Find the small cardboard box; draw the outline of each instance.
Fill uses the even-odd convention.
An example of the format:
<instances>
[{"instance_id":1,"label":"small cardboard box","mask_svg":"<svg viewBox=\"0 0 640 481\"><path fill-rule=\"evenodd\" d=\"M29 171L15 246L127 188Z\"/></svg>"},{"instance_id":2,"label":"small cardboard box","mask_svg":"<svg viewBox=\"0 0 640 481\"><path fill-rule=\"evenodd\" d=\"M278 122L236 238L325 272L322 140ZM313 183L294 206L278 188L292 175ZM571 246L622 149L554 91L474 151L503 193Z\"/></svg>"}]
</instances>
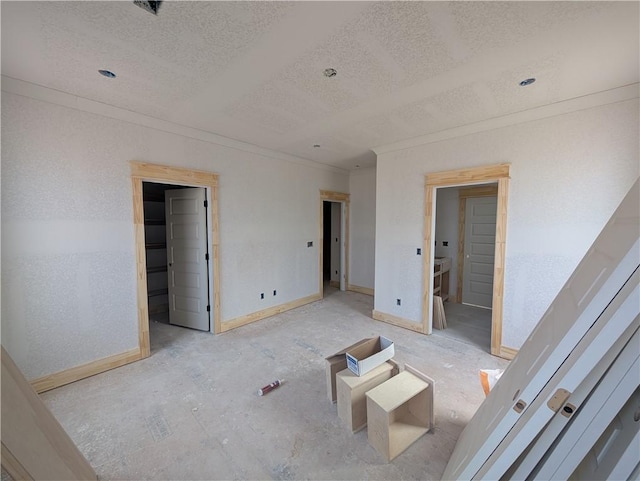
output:
<instances>
[{"instance_id":1,"label":"small cardboard box","mask_svg":"<svg viewBox=\"0 0 640 481\"><path fill-rule=\"evenodd\" d=\"M347 368L346 352L352 350L365 343L375 340L374 338L365 338L350 346L326 358L326 365L327 391L329 400L335 403L337 399L336 382L336 374L341 371Z\"/></svg>"},{"instance_id":2,"label":"small cardboard box","mask_svg":"<svg viewBox=\"0 0 640 481\"><path fill-rule=\"evenodd\" d=\"M395 353L394 342L382 336L365 340L358 345L347 348L346 354L347 366L356 376L361 376L365 374L393 357Z\"/></svg>"}]
</instances>

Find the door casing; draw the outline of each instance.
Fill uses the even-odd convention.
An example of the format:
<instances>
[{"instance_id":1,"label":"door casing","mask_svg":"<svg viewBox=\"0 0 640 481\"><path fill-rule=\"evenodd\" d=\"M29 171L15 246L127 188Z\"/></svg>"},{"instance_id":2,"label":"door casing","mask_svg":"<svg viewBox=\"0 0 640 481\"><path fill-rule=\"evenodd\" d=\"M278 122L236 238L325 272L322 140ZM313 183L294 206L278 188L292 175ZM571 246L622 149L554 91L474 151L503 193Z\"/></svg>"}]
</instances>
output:
<instances>
[{"instance_id":1,"label":"door casing","mask_svg":"<svg viewBox=\"0 0 640 481\"><path fill-rule=\"evenodd\" d=\"M324 233L323 228L324 224L323 207L323 202L327 201L340 203L342 207L341 214L341 256L340 254L341 265L340 290L345 291L348 287L348 274L349 232L349 214L350 194L331 191L320 190L319 209L319 237L318 241L319 263L319 281L318 288L321 299L324 295L323 280L323 249Z\"/></svg>"},{"instance_id":2,"label":"door casing","mask_svg":"<svg viewBox=\"0 0 640 481\"><path fill-rule=\"evenodd\" d=\"M182 168L131 161L131 171L133 210L133 216L136 250L136 266L139 342L140 356L144 358L150 356L149 325L149 317L147 299L147 282L144 227L143 182L153 182L206 188L209 205L209 226L208 239L212 262L209 267L209 275L213 280L210 290L210 297L213 301L212 309L214 333L221 333L220 317L219 235L218 192L218 174Z\"/></svg>"},{"instance_id":3,"label":"door casing","mask_svg":"<svg viewBox=\"0 0 640 481\"><path fill-rule=\"evenodd\" d=\"M462 186L469 186L497 182L497 202L496 233L491 337L491 354L508 359L512 359L517 351L502 345L502 325L505 264L508 193L510 177L510 164L498 164L488 166L432 173L425 176L425 192L423 262L422 332L428 334L432 333L433 285L434 247L436 213L435 208L436 190L440 188Z\"/></svg>"}]
</instances>

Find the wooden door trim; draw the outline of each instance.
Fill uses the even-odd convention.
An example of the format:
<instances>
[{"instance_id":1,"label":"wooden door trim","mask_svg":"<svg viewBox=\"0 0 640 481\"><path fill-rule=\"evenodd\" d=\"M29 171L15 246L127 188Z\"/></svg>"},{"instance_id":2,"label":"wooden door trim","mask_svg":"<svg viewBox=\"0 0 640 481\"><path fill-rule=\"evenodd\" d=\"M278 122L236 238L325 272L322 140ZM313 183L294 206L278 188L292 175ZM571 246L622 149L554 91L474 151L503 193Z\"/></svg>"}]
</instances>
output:
<instances>
[{"instance_id":1,"label":"wooden door trim","mask_svg":"<svg viewBox=\"0 0 640 481\"><path fill-rule=\"evenodd\" d=\"M466 201L468 198L487 197L497 197L498 189L496 184L467 188L459 190L459 202L458 245L457 278L457 287L454 302L462 302L462 287L463 277L465 229L466 215Z\"/></svg>"},{"instance_id":2,"label":"wooden door trim","mask_svg":"<svg viewBox=\"0 0 640 481\"><path fill-rule=\"evenodd\" d=\"M349 238L350 194L325 190L320 190L319 207L318 235L319 269L319 277L318 290L319 298L322 299L324 295L323 284L323 253L324 232L323 230L324 224L323 201L343 203L345 204L345 258L345 265L341 267L344 269L345 277L345 289L348 289L349 283Z\"/></svg>"},{"instance_id":3,"label":"wooden door trim","mask_svg":"<svg viewBox=\"0 0 640 481\"><path fill-rule=\"evenodd\" d=\"M146 181L168 184L185 185L193 187L203 187L208 189L211 202L209 209L209 235L208 246L212 254L213 264L213 298L214 334L221 333L220 304L219 234L218 193L218 174L190 169L131 161L131 178L133 190L133 218L135 234L138 314L139 336L139 346L142 357L148 357L150 353L149 328L149 317L147 299L147 284L146 261L144 239L144 213L142 183Z\"/></svg>"},{"instance_id":4,"label":"wooden door trim","mask_svg":"<svg viewBox=\"0 0 640 481\"><path fill-rule=\"evenodd\" d=\"M504 357L502 343L503 301L505 269L506 235L510 170L510 164L498 164L488 166L433 173L425 175L425 198L423 258L423 273L422 324L423 332L430 334L432 327L432 281L435 220L435 192L437 188L467 186L497 182L497 200L496 233L492 311L491 354Z\"/></svg>"}]
</instances>

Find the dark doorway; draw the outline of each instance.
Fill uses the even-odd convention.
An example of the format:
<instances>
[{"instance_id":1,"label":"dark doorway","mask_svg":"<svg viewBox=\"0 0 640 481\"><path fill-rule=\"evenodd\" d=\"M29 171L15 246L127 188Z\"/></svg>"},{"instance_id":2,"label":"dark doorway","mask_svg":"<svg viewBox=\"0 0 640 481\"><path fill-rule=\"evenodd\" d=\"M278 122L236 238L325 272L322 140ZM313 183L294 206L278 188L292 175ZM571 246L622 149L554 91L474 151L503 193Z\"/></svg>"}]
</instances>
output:
<instances>
[{"instance_id":1,"label":"dark doorway","mask_svg":"<svg viewBox=\"0 0 640 481\"><path fill-rule=\"evenodd\" d=\"M323 278L323 284L328 284L331 278L331 202L327 201L323 201Z\"/></svg>"}]
</instances>

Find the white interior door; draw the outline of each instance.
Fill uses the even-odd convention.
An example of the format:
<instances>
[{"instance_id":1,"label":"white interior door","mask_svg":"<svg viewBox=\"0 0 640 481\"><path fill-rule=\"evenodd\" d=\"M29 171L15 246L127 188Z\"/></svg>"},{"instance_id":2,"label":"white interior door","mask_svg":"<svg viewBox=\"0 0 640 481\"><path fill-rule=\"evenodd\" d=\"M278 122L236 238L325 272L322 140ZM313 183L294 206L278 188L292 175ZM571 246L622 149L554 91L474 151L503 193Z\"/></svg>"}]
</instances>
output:
<instances>
[{"instance_id":1,"label":"white interior door","mask_svg":"<svg viewBox=\"0 0 640 481\"><path fill-rule=\"evenodd\" d=\"M520 419L476 475L476 479L501 479L510 467L516 466L525 448L542 445L544 451L553 453L545 468L553 470L557 468L558 462L574 443L569 441L563 446L562 441L558 442L558 436L547 436L547 430L554 425L554 419L561 420L561 424L570 425L569 431L562 434L563 440L567 440L594 418L587 414L592 406L602 422L609 415L609 420L618 412L620 404L612 413L603 405L614 389L621 381L631 392L635 369L631 367L637 360L637 336L633 342L628 342L630 333L637 332L640 321L640 277L637 270L612 301L536 398L528 404ZM533 479L569 479L572 469L564 477L532 472ZM552 408L549 404L553 398L558 399L557 408ZM610 362L612 357L618 367L614 369ZM598 436L592 433L590 437L594 443ZM582 458L576 456L574 469ZM621 392L615 396L615 401L621 400ZM569 397L563 402L562 390ZM626 353L619 354L621 345ZM520 479L515 476L510 479Z\"/></svg>"},{"instance_id":2,"label":"white interior door","mask_svg":"<svg viewBox=\"0 0 640 481\"><path fill-rule=\"evenodd\" d=\"M536 435L533 424L519 422L521 415L527 413L534 403L543 405L549 398L540 396L539 403L535 401L544 389L553 394L556 385L550 382L560 369L571 370L574 364L566 361L581 344L593 348L582 339L592 329L619 328L614 323L607 325L606 319L596 322L640 265L640 214L637 200L640 194L640 181L634 185L520 350L461 434L444 473L443 479L471 479L479 472L508 435L514 437L519 434ZM598 341L609 341L612 336L599 336ZM633 306L637 315L639 307L632 304L632 298L626 306ZM545 407L535 410L543 415Z\"/></svg>"},{"instance_id":3,"label":"white interior door","mask_svg":"<svg viewBox=\"0 0 640 481\"><path fill-rule=\"evenodd\" d=\"M612 480L623 479L638 479L638 469L640 465L640 426L637 417L640 404L640 388L637 388L634 393L616 416L572 475L570 479L581 480L608 479ZM636 372L640 372L636 364Z\"/></svg>"},{"instance_id":4,"label":"white interior door","mask_svg":"<svg viewBox=\"0 0 640 481\"><path fill-rule=\"evenodd\" d=\"M640 381L640 337L637 330L635 334L590 395L579 407L581 411L572 421L556 442L553 449L549 451L534 474L537 479L627 479L639 459L628 465L628 471L624 477L610 477L611 472L628 447L638 431L638 423L633 421L634 410L638 408L640 399L638 386ZM571 474L578 468L579 477ZM580 462L586 458L590 458L585 464ZM636 449L637 455L640 450Z\"/></svg>"},{"instance_id":5,"label":"white interior door","mask_svg":"<svg viewBox=\"0 0 640 481\"><path fill-rule=\"evenodd\" d=\"M208 269L206 195L205 188L187 188L165 191L165 200L167 239L167 265L168 275L169 321L172 324L206 331L210 331L208 284Z\"/></svg>"},{"instance_id":6,"label":"white interior door","mask_svg":"<svg viewBox=\"0 0 640 481\"><path fill-rule=\"evenodd\" d=\"M628 376L631 367L634 363L638 364L640 353L640 335L637 330L639 321L637 318L634 324L628 328L596 366L584 379L576 390L570 393L569 401L581 411L579 416L568 416L562 411L555 415L533 443L527 449L526 455L518 460L505 475L509 479L527 479L538 467L542 465L541 460L550 458L561 453L567 456L571 456L577 465L592 445L582 442L579 448L584 450L582 457L575 452L569 455L571 448L566 447L562 448L556 441L560 438L574 448L578 448L575 435L569 441L570 433L566 433L568 425L570 430L575 429L578 423L583 426L590 421L596 421L602 424L603 418L593 412L602 412L602 401L598 406L597 398L608 397L619 382L620 376ZM592 432L589 436L593 444L597 437ZM611 375L613 371L618 371L618 379ZM549 449L550 444L555 446L553 450ZM620 373L620 365L625 366ZM638 369L636 376L640 376ZM555 466L559 465L556 459Z\"/></svg>"},{"instance_id":7,"label":"white interior door","mask_svg":"<svg viewBox=\"0 0 640 481\"><path fill-rule=\"evenodd\" d=\"M462 303L487 308L492 308L495 246L496 212L497 206L497 197L466 198L463 276Z\"/></svg>"}]
</instances>

